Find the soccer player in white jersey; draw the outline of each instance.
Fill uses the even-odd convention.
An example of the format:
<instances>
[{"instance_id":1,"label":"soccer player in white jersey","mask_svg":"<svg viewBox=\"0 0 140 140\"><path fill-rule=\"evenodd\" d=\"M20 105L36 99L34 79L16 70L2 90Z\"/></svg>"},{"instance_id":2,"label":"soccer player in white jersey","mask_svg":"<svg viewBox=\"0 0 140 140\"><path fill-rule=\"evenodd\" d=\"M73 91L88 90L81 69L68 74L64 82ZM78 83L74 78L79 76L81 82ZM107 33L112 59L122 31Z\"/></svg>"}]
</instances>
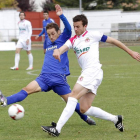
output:
<instances>
[{"instance_id":1,"label":"soccer player in white jersey","mask_svg":"<svg viewBox=\"0 0 140 140\"><path fill-rule=\"evenodd\" d=\"M19 14L20 20L18 23L19 31L19 39L16 46L15 57L15 65L9 69L16 70L20 69L19 68L20 55L20 51L23 49L26 50L28 56L29 62L29 67L25 70L32 70L33 68L33 56L31 52L31 43L32 27L31 22L27 20L25 20L25 14L24 12L20 12Z\"/></svg>"},{"instance_id":2,"label":"soccer player in white jersey","mask_svg":"<svg viewBox=\"0 0 140 140\"><path fill-rule=\"evenodd\" d=\"M53 56L60 61L60 55L71 48L73 49L77 57L79 64L82 69L82 72L77 81L73 89L68 98L68 100L67 104L62 113L56 125L50 126L42 126L42 129L47 132L53 136L59 136L61 130L64 125L72 115L74 112L78 99L80 102L80 109L81 113L83 113L87 115L110 121L114 123L115 127L119 129L122 133L124 130L122 119L123 121L123 119L121 115L114 115L107 112L97 107L92 106L92 103L96 95L97 91L98 88L102 81L103 77L103 73L99 59L99 41L105 42L113 44L127 52L131 57L139 61L140 61L140 54L131 50L122 43L119 41L111 37L109 37L97 31L88 31L86 30L88 23L88 21L85 15L78 15L73 18L73 24L76 35L68 40L63 46L58 49L54 50Z\"/></svg>"}]
</instances>

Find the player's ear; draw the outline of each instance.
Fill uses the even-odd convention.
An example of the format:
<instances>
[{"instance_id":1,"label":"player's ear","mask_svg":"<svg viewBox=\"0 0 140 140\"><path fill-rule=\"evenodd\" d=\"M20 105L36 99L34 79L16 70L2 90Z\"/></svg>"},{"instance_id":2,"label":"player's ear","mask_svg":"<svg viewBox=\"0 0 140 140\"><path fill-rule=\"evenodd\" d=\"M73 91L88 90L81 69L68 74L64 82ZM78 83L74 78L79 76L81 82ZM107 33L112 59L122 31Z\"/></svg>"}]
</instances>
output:
<instances>
[{"instance_id":1,"label":"player's ear","mask_svg":"<svg viewBox=\"0 0 140 140\"><path fill-rule=\"evenodd\" d=\"M87 28L87 25L83 26L86 28Z\"/></svg>"},{"instance_id":2,"label":"player's ear","mask_svg":"<svg viewBox=\"0 0 140 140\"><path fill-rule=\"evenodd\" d=\"M61 33L60 28L58 31L59 36Z\"/></svg>"}]
</instances>

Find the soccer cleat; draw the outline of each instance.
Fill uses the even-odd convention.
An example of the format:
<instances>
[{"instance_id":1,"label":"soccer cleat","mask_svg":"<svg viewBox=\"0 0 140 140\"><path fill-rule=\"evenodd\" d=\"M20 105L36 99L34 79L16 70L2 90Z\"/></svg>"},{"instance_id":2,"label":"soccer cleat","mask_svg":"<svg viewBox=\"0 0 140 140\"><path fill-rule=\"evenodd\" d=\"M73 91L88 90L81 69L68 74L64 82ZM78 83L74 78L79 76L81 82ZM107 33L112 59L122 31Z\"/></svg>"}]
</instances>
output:
<instances>
[{"instance_id":1,"label":"soccer cleat","mask_svg":"<svg viewBox=\"0 0 140 140\"><path fill-rule=\"evenodd\" d=\"M18 67L17 69L14 65L14 67L10 67L11 70L18 70Z\"/></svg>"},{"instance_id":2,"label":"soccer cleat","mask_svg":"<svg viewBox=\"0 0 140 140\"><path fill-rule=\"evenodd\" d=\"M124 118L120 115L118 115L118 120L116 124L115 125L116 129L117 127L122 133L124 130L123 121L122 123L123 119Z\"/></svg>"},{"instance_id":3,"label":"soccer cleat","mask_svg":"<svg viewBox=\"0 0 140 140\"><path fill-rule=\"evenodd\" d=\"M42 130L46 132L48 132L49 135L56 137L58 137L60 133L58 133L58 131L56 129L56 123L52 122L52 124L51 122L52 126L41 126Z\"/></svg>"},{"instance_id":4,"label":"soccer cleat","mask_svg":"<svg viewBox=\"0 0 140 140\"><path fill-rule=\"evenodd\" d=\"M93 119L88 116L87 117L86 123L88 123L90 125L96 125L96 123Z\"/></svg>"},{"instance_id":5,"label":"soccer cleat","mask_svg":"<svg viewBox=\"0 0 140 140\"><path fill-rule=\"evenodd\" d=\"M56 127L57 124L54 122L52 122L51 125L55 127Z\"/></svg>"},{"instance_id":6,"label":"soccer cleat","mask_svg":"<svg viewBox=\"0 0 140 140\"><path fill-rule=\"evenodd\" d=\"M0 105L4 107L7 106L7 100L5 96L3 95L1 91L0 92Z\"/></svg>"},{"instance_id":7,"label":"soccer cleat","mask_svg":"<svg viewBox=\"0 0 140 140\"><path fill-rule=\"evenodd\" d=\"M25 70L32 70L33 68L34 67L29 67Z\"/></svg>"}]
</instances>

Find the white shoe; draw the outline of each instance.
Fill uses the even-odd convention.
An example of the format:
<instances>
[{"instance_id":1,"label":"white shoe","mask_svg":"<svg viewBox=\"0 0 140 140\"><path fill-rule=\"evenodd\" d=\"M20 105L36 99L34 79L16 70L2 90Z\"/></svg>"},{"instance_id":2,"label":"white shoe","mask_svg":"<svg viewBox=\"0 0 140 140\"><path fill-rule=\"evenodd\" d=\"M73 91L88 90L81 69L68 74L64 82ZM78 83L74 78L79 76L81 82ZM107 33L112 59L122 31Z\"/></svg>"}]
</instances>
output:
<instances>
[{"instance_id":1,"label":"white shoe","mask_svg":"<svg viewBox=\"0 0 140 140\"><path fill-rule=\"evenodd\" d=\"M34 67L29 67L25 70L32 70L33 68Z\"/></svg>"},{"instance_id":2,"label":"white shoe","mask_svg":"<svg viewBox=\"0 0 140 140\"><path fill-rule=\"evenodd\" d=\"M5 96L3 95L1 91L0 92L0 105L4 107L7 106L7 100Z\"/></svg>"},{"instance_id":3,"label":"white shoe","mask_svg":"<svg viewBox=\"0 0 140 140\"><path fill-rule=\"evenodd\" d=\"M14 65L14 67L10 67L11 70L18 70L20 68L16 68Z\"/></svg>"}]
</instances>

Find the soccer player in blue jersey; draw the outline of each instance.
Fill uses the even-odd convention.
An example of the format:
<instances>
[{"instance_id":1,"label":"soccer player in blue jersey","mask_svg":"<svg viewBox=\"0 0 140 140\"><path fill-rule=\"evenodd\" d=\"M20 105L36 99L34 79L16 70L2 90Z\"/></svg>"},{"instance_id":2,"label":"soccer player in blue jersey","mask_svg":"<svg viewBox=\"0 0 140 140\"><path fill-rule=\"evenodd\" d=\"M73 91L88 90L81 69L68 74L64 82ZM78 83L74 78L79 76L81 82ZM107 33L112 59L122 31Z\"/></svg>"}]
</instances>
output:
<instances>
[{"instance_id":1,"label":"soccer player in blue jersey","mask_svg":"<svg viewBox=\"0 0 140 140\"><path fill-rule=\"evenodd\" d=\"M44 19L42 23L43 24L43 28L41 32L38 36L35 37L35 39L37 39L44 34L45 34L45 39L43 49L44 47L44 54L46 51L47 45L46 47L47 43L48 42L46 42L48 38L48 35L46 29L47 24L52 23L54 23L54 20L49 17L49 12L48 11L44 11L43 15Z\"/></svg>"},{"instance_id":2,"label":"soccer player in blue jersey","mask_svg":"<svg viewBox=\"0 0 140 140\"><path fill-rule=\"evenodd\" d=\"M46 28L47 30L48 35L46 52L45 54L44 63L42 67L42 70L40 74L35 80L31 82L19 92L8 97L5 97L0 91L0 102L2 106L6 106L11 104L14 103L19 102L23 100L29 95L33 93L44 91L45 92L52 90L59 95L67 102L68 96L69 98L69 93L71 92L70 87L67 82L66 77L67 76L70 74L69 69L69 62L67 54L67 52L62 55L61 58L61 63L58 62L53 56L53 50L62 46L71 36L71 27L65 16L63 14L61 7L58 5L56 5L56 13L60 18L63 22L65 26L64 30L61 34L60 31L60 30L57 24L56 23L52 23L48 24ZM81 113L80 112L79 102L78 104L77 102L76 111L84 121L88 123L90 125L94 125L95 123L95 121L86 115L85 115Z\"/></svg>"}]
</instances>

